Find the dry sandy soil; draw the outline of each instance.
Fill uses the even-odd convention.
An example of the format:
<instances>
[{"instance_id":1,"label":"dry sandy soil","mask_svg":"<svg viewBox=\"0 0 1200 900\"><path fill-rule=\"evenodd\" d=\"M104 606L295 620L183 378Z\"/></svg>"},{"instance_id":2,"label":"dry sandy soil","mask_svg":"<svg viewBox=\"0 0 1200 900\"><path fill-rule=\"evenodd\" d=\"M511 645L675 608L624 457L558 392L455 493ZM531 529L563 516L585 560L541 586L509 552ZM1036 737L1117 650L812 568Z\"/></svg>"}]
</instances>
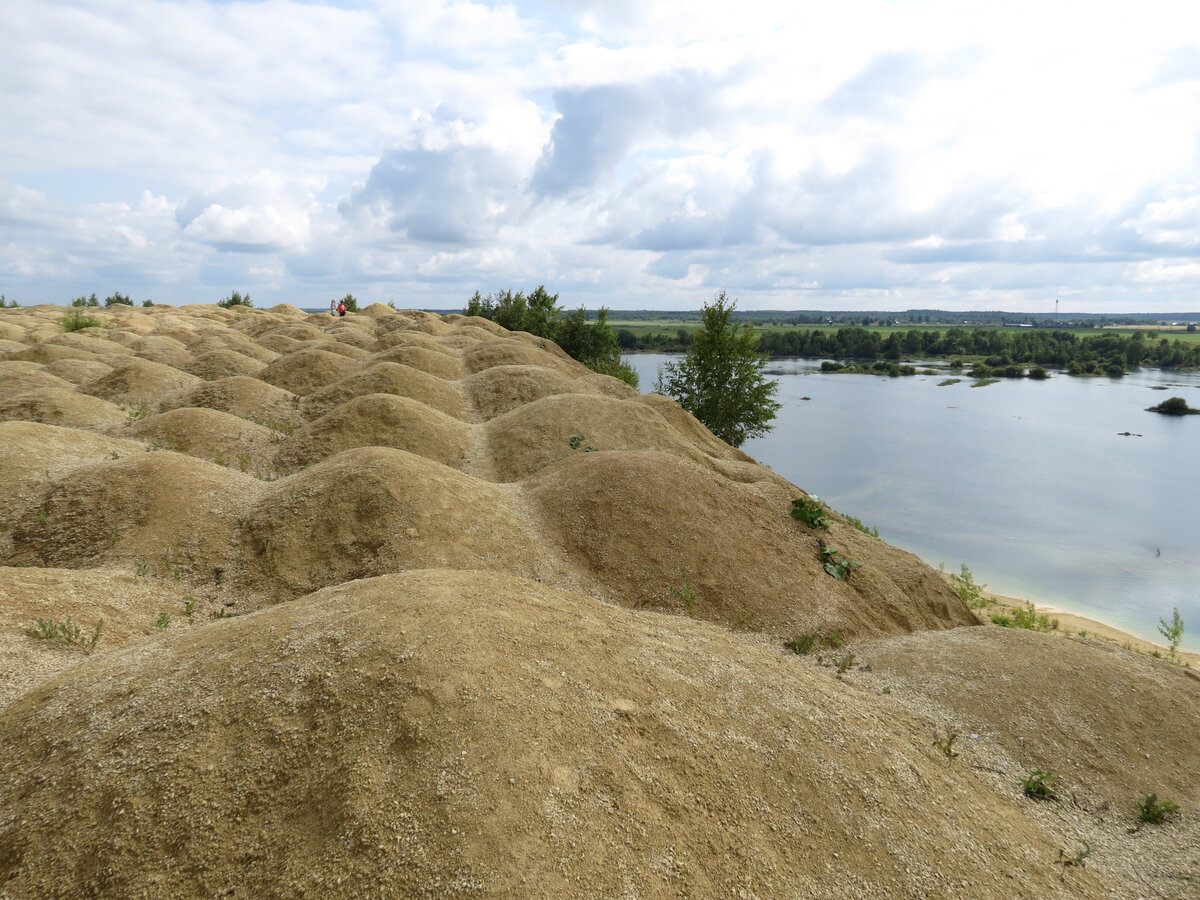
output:
<instances>
[{"instance_id":1,"label":"dry sandy soil","mask_svg":"<svg viewBox=\"0 0 1200 900\"><path fill-rule=\"evenodd\" d=\"M99 326L67 333L61 307L3 310L0 326L0 898L197 897L1200 898L1200 684L1193 671L1103 639L984 626L930 567L832 515L829 530L811 530L788 515L800 490L716 439L675 404L583 369L550 343L476 319L373 307L340 320L282 305L266 311L207 307L89 310ZM1162 824L1140 824L1137 803L1151 792L1179 806ZM30 636L39 620L80 627L74 645ZM822 546L862 565L841 581L823 569ZM1031 800L1022 783L1041 770L1058 799ZM807 635L814 647L803 656L784 645Z\"/></svg>"}]
</instances>

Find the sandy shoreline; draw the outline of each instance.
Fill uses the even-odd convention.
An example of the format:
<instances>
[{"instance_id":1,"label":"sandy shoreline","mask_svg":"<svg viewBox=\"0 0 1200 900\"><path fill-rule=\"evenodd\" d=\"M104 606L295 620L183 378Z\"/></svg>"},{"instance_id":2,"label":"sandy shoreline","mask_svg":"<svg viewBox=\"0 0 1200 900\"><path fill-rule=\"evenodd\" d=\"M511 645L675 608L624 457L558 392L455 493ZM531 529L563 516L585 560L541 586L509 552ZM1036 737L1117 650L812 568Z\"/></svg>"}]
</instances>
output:
<instances>
[{"instance_id":1,"label":"sandy shoreline","mask_svg":"<svg viewBox=\"0 0 1200 900\"><path fill-rule=\"evenodd\" d=\"M1088 636L1096 637L1142 653L1152 654L1156 651L1164 657L1169 657L1169 647L1137 637L1128 632L1097 620L1034 602L1036 613L1045 614L1059 622L1057 632L1068 635L1078 635L1083 631ZM1029 601L984 590L983 595L1004 607L1025 607ZM1200 669L1200 653L1179 649L1178 654L1181 661L1189 663L1193 669ZM979 610L986 620L989 611Z\"/></svg>"}]
</instances>

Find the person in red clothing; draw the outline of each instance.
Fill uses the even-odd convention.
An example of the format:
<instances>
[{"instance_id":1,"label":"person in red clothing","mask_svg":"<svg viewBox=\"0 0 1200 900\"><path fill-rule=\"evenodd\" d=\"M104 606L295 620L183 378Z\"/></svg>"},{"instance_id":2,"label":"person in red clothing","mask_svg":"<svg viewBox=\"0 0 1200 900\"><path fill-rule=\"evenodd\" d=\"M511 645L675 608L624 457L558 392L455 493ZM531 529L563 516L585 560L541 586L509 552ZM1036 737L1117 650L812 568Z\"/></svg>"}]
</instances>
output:
<instances>
[{"instance_id":1,"label":"person in red clothing","mask_svg":"<svg viewBox=\"0 0 1200 900\"><path fill-rule=\"evenodd\" d=\"M338 303L337 309L338 317L345 317L347 309L346 305L344 301Z\"/></svg>"}]
</instances>

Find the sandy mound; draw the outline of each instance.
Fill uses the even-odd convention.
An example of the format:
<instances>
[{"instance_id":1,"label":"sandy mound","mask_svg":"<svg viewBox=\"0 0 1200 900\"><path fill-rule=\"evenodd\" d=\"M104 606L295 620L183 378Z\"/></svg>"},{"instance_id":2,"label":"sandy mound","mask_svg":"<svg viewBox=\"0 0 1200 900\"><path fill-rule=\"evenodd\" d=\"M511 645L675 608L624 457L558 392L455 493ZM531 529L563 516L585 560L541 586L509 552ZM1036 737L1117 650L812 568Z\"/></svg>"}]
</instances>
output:
<instances>
[{"instance_id":1,"label":"sandy mound","mask_svg":"<svg viewBox=\"0 0 1200 900\"><path fill-rule=\"evenodd\" d=\"M76 469L48 489L36 519L21 521L12 534L13 549L9 564L76 568L118 564L163 575L178 571L197 576L210 574L214 567L223 566L234 551L232 541L242 504L260 488L260 481L181 454L142 451L133 455Z\"/></svg>"},{"instance_id":2,"label":"sandy mound","mask_svg":"<svg viewBox=\"0 0 1200 900\"><path fill-rule=\"evenodd\" d=\"M164 612L177 624L206 620L214 605L202 599L202 591L160 579L140 576L125 570L99 568L80 570L0 567L0 706L6 705L26 690L51 677L70 670L87 659L87 647L28 638L25 631L38 628L38 619L64 625L69 621L79 628L84 643L97 636L90 652L104 652L144 637L148 633L162 633L154 624Z\"/></svg>"},{"instance_id":3,"label":"sandy mound","mask_svg":"<svg viewBox=\"0 0 1200 900\"><path fill-rule=\"evenodd\" d=\"M105 428L128 421L128 413L108 401L71 390L53 387L38 387L0 398L0 420L19 420L82 428Z\"/></svg>"},{"instance_id":4,"label":"sandy mound","mask_svg":"<svg viewBox=\"0 0 1200 900\"><path fill-rule=\"evenodd\" d=\"M888 703L865 712L858 691L825 674L695 623L627 613L535 583L461 572L418 572L336 587L298 603L184 632L148 651L136 647L87 660L75 669L69 690L52 683L20 699L0 726L0 873L13 897L133 896L146 889L161 896L277 895L360 896L717 897L1101 897L1088 868L1059 879L1053 838L1023 817L1018 805L980 791L971 770L938 760L916 722ZM914 821L916 798L941 814Z\"/></svg>"},{"instance_id":5,"label":"sandy mound","mask_svg":"<svg viewBox=\"0 0 1200 900\"><path fill-rule=\"evenodd\" d=\"M564 373L537 365L525 366L499 365L462 379L462 388L482 420L490 420L519 407L549 396L574 393L598 393L581 379L575 379Z\"/></svg>"},{"instance_id":6,"label":"sandy mound","mask_svg":"<svg viewBox=\"0 0 1200 900\"><path fill-rule=\"evenodd\" d=\"M227 412L284 433L290 433L300 423L297 411L298 398L287 391L253 378L242 376L235 376L212 382L202 383L193 389L181 391L164 398L160 405L163 410L191 406L208 408Z\"/></svg>"},{"instance_id":7,"label":"sandy mound","mask_svg":"<svg viewBox=\"0 0 1200 900\"><path fill-rule=\"evenodd\" d=\"M584 375L589 370L568 356L552 342L540 339L526 340L519 337L493 339L468 348L462 352L463 365L466 373L473 374L495 366L508 365L537 365L551 368L572 376Z\"/></svg>"},{"instance_id":8,"label":"sandy mound","mask_svg":"<svg viewBox=\"0 0 1200 900\"><path fill-rule=\"evenodd\" d=\"M328 458L345 450L370 446L390 447L414 453L453 468L463 468L470 443L470 428L466 424L416 400L389 394L368 394L348 401L324 416L300 429L279 448L275 458L276 466L283 471L290 471Z\"/></svg>"},{"instance_id":9,"label":"sandy mound","mask_svg":"<svg viewBox=\"0 0 1200 900\"><path fill-rule=\"evenodd\" d=\"M279 358L279 354L263 347L238 332L228 330L218 335L207 335L187 345L189 352L197 358L208 353L233 351L263 363L269 363Z\"/></svg>"},{"instance_id":10,"label":"sandy mound","mask_svg":"<svg viewBox=\"0 0 1200 900\"><path fill-rule=\"evenodd\" d=\"M38 343L10 356L9 359L20 360L46 364L59 360L87 360L100 361L99 356L94 353L74 347L47 343Z\"/></svg>"},{"instance_id":11,"label":"sandy mound","mask_svg":"<svg viewBox=\"0 0 1200 900\"><path fill-rule=\"evenodd\" d=\"M864 654L880 677L895 681L905 691L932 701L962 728L978 734L1010 758L1010 770L1024 776L1036 768L1058 773L1062 788L1096 806L1106 801L1128 814L1143 793L1153 791L1194 809L1200 802L1200 754L1177 755L1175 748L1200 735L1200 682L1181 667L1127 652L1105 642L1015 629L964 629L935 642L926 635L908 635L871 644Z\"/></svg>"},{"instance_id":12,"label":"sandy mound","mask_svg":"<svg viewBox=\"0 0 1200 900\"><path fill-rule=\"evenodd\" d=\"M66 477L76 468L109 459L145 452L140 443L69 428L23 421L0 422L0 551L0 565L5 564L11 555L11 532L21 523L31 523L38 518L38 507L43 496L58 480Z\"/></svg>"},{"instance_id":13,"label":"sandy mound","mask_svg":"<svg viewBox=\"0 0 1200 900\"><path fill-rule=\"evenodd\" d=\"M338 353L323 349L302 349L286 354L273 362L257 374L261 380L301 396L348 377L361 369L361 364Z\"/></svg>"},{"instance_id":14,"label":"sandy mound","mask_svg":"<svg viewBox=\"0 0 1200 900\"><path fill-rule=\"evenodd\" d=\"M450 357L457 359L458 355L455 348L447 347L444 338L421 332L416 332L408 330L395 330L384 334L370 345L369 349L374 353L402 346L418 347L438 352Z\"/></svg>"},{"instance_id":15,"label":"sandy mound","mask_svg":"<svg viewBox=\"0 0 1200 900\"><path fill-rule=\"evenodd\" d=\"M300 410L306 419L319 418L347 401L367 394L380 393L408 397L456 418L462 418L464 414L462 397L454 386L439 378L418 369L396 363L383 362L371 365L361 372L313 392L302 399Z\"/></svg>"},{"instance_id":16,"label":"sandy mound","mask_svg":"<svg viewBox=\"0 0 1200 900\"><path fill-rule=\"evenodd\" d=\"M270 472L275 448L272 444L278 439L278 432L229 413L205 408L178 408L129 424L120 435L146 442L152 449L164 449L192 456L236 469L244 473Z\"/></svg>"},{"instance_id":17,"label":"sandy mound","mask_svg":"<svg viewBox=\"0 0 1200 900\"><path fill-rule=\"evenodd\" d=\"M195 377L170 366L135 358L116 362L111 371L97 379L80 386L79 391L116 403L129 405L148 404L153 405L167 392L193 386L201 381Z\"/></svg>"},{"instance_id":18,"label":"sandy mound","mask_svg":"<svg viewBox=\"0 0 1200 900\"><path fill-rule=\"evenodd\" d=\"M48 373L53 374L76 386L99 379L112 371L113 366L97 361L70 359L55 361L46 365L43 370Z\"/></svg>"},{"instance_id":19,"label":"sandy mound","mask_svg":"<svg viewBox=\"0 0 1200 900\"><path fill-rule=\"evenodd\" d=\"M88 329L81 331L63 333L47 339L44 343L48 345L55 345L78 349L100 357L113 354L127 356L132 356L133 352L122 339L132 342L137 339L135 335L126 335L105 330Z\"/></svg>"},{"instance_id":20,"label":"sandy mound","mask_svg":"<svg viewBox=\"0 0 1200 900\"><path fill-rule=\"evenodd\" d=\"M840 581L825 573L818 540L824 540L855 558L857 543L840 522L818 536L790 517L790 501L768 486L769 497L674 457L659 453L582 454L530 477L523 485L557 543L618 603L670 608L725 625L765 632L785 641L811 630L838 631L847 637L871 637L922 628L941 628L977 622L944 582L918 560L893 548L884 561L878 552L857 557L877 560ZM907 562L915 577L894 579Z\"/></svg>"},{"instance_id":21,"label":"sandy mound","mask_svg":"<svg viewBox=\"0 0 1200 900\"><path fill-rule=\"evenodd\" d=\"M376 362L392 362L422 370L431 375L446 380L457 380L463 375L462 363L456 355L448 355L443 347L435 350L406 343L375 353L373 357Z\"/></svg>"},{"instance_id":22,"label":"sandy mound","mask_svg":"<svg viewBox=\"0 0 1200 900\"><path fill-rule=\"evenodd\" d=\"M545 552L501 489L424 458L395 449L363 448L344 452L268 487L252 511L244 533L249 552L247 578L275 598L291 598L325 586L353 579L417 568L453 565L462 569L487 569L533 576L545 568Z\"/></svg>"},{"instance_id":23,"label":"sandy mound","mask_svg":"<svg viewBox=\"0 0 1200 900\"><path fill-rule=\"evenodd\" d=\"M293 317L306 317L308 314L299 308L289 303L283 302L270 307L268 311L272 314Z\"/></svg>"},{"instance_id":24,"label":"sandy mound","mask_svg":"<svg viewBox=\"0 0 1200 900\"><path fill-rule=\"evenodd\" d=\"M621 401L597 395L579 394L557 394L524 405L489 422L487 426L487 438L498 481L515 481L569 456L595 451L655 450L700 462L706 461L704 454L686 440L661 416L637 401Z\"/></svg>"},{"instance_id":25,"label":"sandy mound","mask_svg":"<svg viewBox=\"0 0 1200 900\"><path fill-rule=\"evenodd\" d=\"M395 309L381 302L374 302L360 310L360 315L366 316L372 318L386 318L396 315Z\"/></svg>"},{"instance_id":26,"label":"sandy mound","mask_svg":"<svg viewBox=\"0 0 1200 900\"><path fill-rule=\"evenodd\" d=\"M190 357L178 366L183 370L198 377L208 379L217 379L240 375L253 376L265 369L266 363L236 351L230 350L216 350Z\"/></svg>"},{"instance_id":27,"label":"sandy mound","mask_svg":"<svg viewBox=\"0 0 1200 900\"><path fill-rule=\"evenodd\" d=\"M44 367L34 363L11 363L11 368L7 366L0 367L0 397L12 398L18 395L49 388L59 390L74 391L74 384L46 371ZM15 368L20 366L27 366L27 369Z\"/></svg>"}]
</instances>

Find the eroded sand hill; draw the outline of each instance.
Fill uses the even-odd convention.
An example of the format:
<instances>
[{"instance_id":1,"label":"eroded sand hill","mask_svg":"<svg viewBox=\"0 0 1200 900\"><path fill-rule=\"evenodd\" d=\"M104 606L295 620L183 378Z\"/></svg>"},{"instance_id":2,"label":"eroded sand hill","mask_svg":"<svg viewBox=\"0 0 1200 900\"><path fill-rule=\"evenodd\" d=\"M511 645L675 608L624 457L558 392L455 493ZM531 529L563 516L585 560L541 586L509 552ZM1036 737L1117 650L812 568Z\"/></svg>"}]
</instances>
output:
<instances>
[{"instance_id":1,"label":"eroded sand hill","mask_svg":"<svg viewBox=\"0 0 1200 900\"><path fill-rule=\"evenodd\" d=\"M475 319L372 308L340 320L283 306L266 311L201 307L91 310L103 327L65 333L56 307L3 311L0 325L0 897L995 897L1198 897L1200 683L1180 668L1092 641L982 628L933 570L833 515L829 531L812 532L788 515L799 489L720 442L674 404L583 369L552 344ZM91 654L24 636L37 619L70 620L99 637ZM1183 807L1167 824L1137 829L1136 800L1153 791ZM1038 804L1022 795L1021 781L1037 768L1057 772L1061 801ZM841 635L850 645L797 657L783 643L812 631ZM821 541L863 565L844 581L824 572ZM958 732L953 758L933 740ZM1062 866L1087 843L1086 866Z\"/></svg>"}]
</instances>

